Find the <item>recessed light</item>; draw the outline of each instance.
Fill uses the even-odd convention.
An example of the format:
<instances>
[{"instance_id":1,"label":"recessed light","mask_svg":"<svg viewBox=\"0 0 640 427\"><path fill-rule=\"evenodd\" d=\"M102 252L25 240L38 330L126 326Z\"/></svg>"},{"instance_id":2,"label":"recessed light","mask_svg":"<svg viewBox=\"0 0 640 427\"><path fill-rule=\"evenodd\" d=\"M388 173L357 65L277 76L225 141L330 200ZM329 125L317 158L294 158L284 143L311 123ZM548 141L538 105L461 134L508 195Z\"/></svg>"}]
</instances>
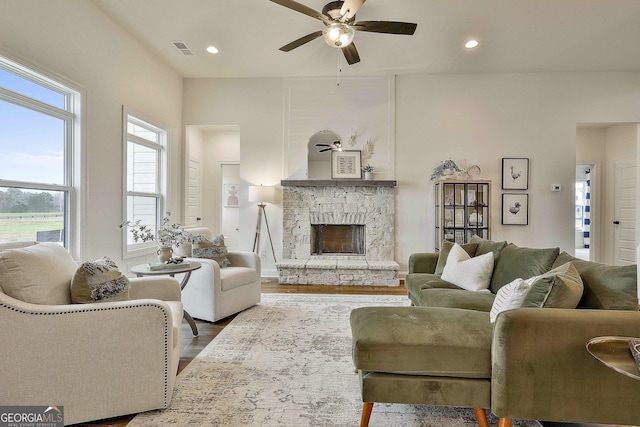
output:
<instances>
[{"instance_id":1,"label":"recessed light","mask_svg":"<svg viewBox=\"0 0 640 427\"><path fill-rule=\"evenodd\" d=\"M476 48L479 44L480 43L476 40L472 39L468 41L464 44L465 48L470 49Z\"/></svg>"},{"instance_id":2,"label":"recessed light","mask_svg":"<svg viewBox=\"0 0 640 427\"><path fill-rule=\"evenodd\" d=\"M215 54L219 52L219 50L214 46L210 46L206 48L206 51L212 54Z\"/></svg>"}]
</instances>

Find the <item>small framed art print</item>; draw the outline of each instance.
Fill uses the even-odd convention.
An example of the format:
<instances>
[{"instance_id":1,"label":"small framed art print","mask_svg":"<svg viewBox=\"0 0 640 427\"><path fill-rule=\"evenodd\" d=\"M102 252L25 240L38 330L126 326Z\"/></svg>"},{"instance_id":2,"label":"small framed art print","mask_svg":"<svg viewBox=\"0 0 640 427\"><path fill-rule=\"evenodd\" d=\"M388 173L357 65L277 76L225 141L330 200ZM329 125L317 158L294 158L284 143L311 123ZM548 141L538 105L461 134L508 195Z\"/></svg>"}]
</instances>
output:
<instances>
[{"instance_id":1,"label":"small framed art print","mask_svg":"<svg viewBox=\"0 0 640 427\"><path fill-rule=\"evenodd\" d=\"M529 163L529 158L502 158L502 189L507 190L528 190Z\"/></svg>"},{"instance_id":2,"label":"small framed art print","mask_svg":"<svg viewBox=\"0 0 640 427\"><path fill-rule=\"evenodd\" d=\"M502 225L528 225L528 194L524 193L502 193Z\"/></svg>"},{"instance_id":3,"label":"small framed art print","mask_svg":"<svg viewBox=\"0 0 640 427\"><path fill-rule=\"evenodd\" d=\"M347 179L349 178L354 179L359 179L362 177L361 166L361 150L346 150L344 151L331 151L331 175L332 179Z\"/></svg>"}]
</instances>

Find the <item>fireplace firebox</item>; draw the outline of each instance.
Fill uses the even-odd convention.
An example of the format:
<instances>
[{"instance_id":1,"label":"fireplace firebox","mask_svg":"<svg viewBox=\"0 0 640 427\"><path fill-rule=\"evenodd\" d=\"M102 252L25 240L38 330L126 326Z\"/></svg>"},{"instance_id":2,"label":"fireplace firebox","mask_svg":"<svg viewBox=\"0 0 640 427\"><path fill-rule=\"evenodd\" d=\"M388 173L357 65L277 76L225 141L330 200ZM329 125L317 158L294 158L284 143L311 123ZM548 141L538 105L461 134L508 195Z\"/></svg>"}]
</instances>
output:
<instances>
[{"instance_id":1,"label":"fireplace firebox","mask_svg":"<svg viewBox=\"0 0 640 427\"><path fill-rule=\"evenodd\" d=\"M365 255L365 225L350 224L346 225L320 224L315 224L311 226L311 255Z\"/></svg>"}]
</instances>

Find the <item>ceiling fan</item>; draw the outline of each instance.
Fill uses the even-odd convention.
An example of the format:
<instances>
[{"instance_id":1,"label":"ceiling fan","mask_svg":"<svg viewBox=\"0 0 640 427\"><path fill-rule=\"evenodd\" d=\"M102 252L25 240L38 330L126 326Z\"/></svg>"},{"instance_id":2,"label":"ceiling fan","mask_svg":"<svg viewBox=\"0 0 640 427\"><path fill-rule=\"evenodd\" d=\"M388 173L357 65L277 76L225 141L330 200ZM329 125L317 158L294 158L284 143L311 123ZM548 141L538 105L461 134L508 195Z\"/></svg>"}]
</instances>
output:
<instances>
[{"instance_id":1,"label":"ceiling fan","mask_svg":"<svg viewBox=\"0 0 640 427\"><path fill-rule=\"evenodd\" d=\"M406 35L413 35L418 25L414 23L387 21L355 21L355 14L367 0L355 0L331 1L324 6L321 13L311 8L292 0L270 0L273 2L322 21L325 26L324 30L315 31L279 48L284 52L288 52L313 40L322 36L327 44L333 47L341 49L349 65L359 62L360 58L357 49L353 43L353 39L356 31Z\"/></svg>"},{"instance_id":2,"label":"ceiling fan","mask_svg":"<svg viewBox=\"0 0 640 427\"><path fill-rule=\"evenodd\" d=\"M334 151L342 151L341 145L341 141L335 141L331 144L315 144L316 147L328 147L326 148L320 149L319 152Z\"/></svg>"}]
</instances>

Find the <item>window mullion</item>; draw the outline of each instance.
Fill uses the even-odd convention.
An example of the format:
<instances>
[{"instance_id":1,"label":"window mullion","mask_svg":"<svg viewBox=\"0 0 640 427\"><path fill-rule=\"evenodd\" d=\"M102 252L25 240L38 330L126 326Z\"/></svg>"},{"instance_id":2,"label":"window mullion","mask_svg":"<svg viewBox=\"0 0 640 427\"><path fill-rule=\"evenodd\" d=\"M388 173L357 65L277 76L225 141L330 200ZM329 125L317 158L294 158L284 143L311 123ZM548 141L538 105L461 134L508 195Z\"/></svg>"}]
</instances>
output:
<instances>
[{"instance_id":1,"label":"window mullion","mask_svg":"<svg viewBox=\"0 0 640 427\"><path fill-rule=\"evenodd\" d=\"M127 138L129 142L145 146L145 147L157 150L161 150L163 145L148 140L137 136L133 134L128 133Z\"/></svg>"},{"instance_id":2,"label":"window mullion","mask_svg":"<svg viewBox=\"0 0 640 427\"><path fill-rule=\"evenodd\" d=\"M64 110L29 97L20 94L1 87L0 88L0 99L31 110L49 115L50 116L65 120L70 120L74 118L74 114L72 112Z\"/></svg>"},{"instance_id":3,"label":"window mullion","mask_svg":"<svg viewBox=\"0 0 640 427\"><path fill-rule=\"evenodd\" d=\"M69 185L45 184L32 182L26 182L6 180L0 179L0 187L4 187L13 188L34 190L57 191L71 191L73 187Z\"/></svg>"}]
</instances>

